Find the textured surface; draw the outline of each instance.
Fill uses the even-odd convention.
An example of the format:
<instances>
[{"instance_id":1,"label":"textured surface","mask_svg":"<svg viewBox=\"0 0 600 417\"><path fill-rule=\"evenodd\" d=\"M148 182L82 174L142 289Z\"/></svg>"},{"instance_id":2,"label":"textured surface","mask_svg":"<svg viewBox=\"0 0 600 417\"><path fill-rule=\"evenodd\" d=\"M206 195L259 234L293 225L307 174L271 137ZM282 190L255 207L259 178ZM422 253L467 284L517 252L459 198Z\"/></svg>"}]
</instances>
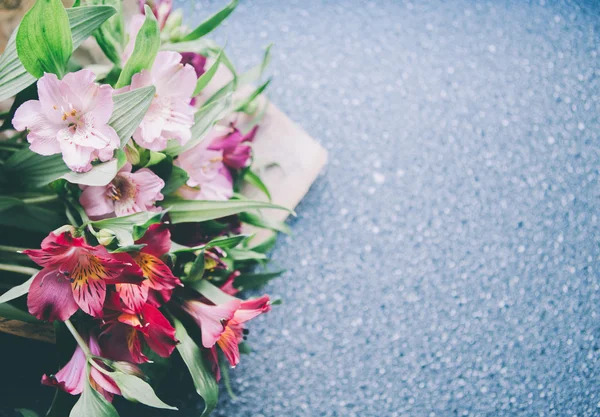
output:
<instances>
[{"instance_id":1,"label":"textured surface","mask_svg":"<svg viewBox=\"0 0 600 417\"><path fill-rule=\"evenodd\" d=\"M600 5L586 2L396 1L245 1L215 37L227 43L234 62L247 68L260 59L260 48L274 40L272 100L328 149L331 163L298 209L293 238L282 238L274 253L275 261L291 270L266 290L285 299L285 304L251 325L250 341L255 349L232 374L237 402L223 396L217 416L474 416L591 416L600 414L599 227L600 189L598 182L600 81L598 77ZM196 22L225 2L197 1L197 9L182 2L188 22Z\"/></svg>"}]
</instances>

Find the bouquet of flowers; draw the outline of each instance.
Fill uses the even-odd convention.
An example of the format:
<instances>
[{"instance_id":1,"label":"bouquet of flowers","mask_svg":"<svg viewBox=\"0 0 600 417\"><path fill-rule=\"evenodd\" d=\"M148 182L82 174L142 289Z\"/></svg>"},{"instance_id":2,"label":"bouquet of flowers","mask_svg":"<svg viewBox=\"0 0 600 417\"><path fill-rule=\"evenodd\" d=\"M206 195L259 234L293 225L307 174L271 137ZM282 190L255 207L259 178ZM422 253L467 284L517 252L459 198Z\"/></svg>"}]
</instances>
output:
<instances>
[{"instance_id":1,"label":"bouquet of flowers","mask_svg":"<svg viewBox=\"0 0 600 417\"><path fill-rule=\"evenodd\" d=\"M239 191L246 182L270 195L252 166L252 145L264 108L260 98L269 81L240 95L240 89L260 80L269 57L246 73L238 74L221 47L205 37L236 8L236 0L191 31L182 25L181 13L171 11L171 1L141 2L139 12L125 24L120 0L79 0L67 10L60 0L38 0L14 32L0 60L0 103L15 96L10 110L0 115L0 267L4 292L0 299L0 316L34 323L49 322L54 326L57 348L66 359L59 370L41 377L41 383L79 397L70 413L72 417L117 416L112 400L115 395L153 407L174 409L158 398L147 376L155 364L180 354L205 405L203 415L209 414L216 405L220 378L227 382L228 368L238 365L241 353L250 351L245 341L246 322L270 309L275 302L266 295L244 300L238 297L241 290L257 288L280 273L255 271L265 265L275 238L257 243L240 230L243 224L283 231L285 226L261 215L260 208L286 209L266 201L248 200ZM110 64L83 65L71 55L88 37L93 37ZM214 83L217 69L228 68L228 82ZM55 400L49 415L67 415Z\"/></svg>"}]
</instances>

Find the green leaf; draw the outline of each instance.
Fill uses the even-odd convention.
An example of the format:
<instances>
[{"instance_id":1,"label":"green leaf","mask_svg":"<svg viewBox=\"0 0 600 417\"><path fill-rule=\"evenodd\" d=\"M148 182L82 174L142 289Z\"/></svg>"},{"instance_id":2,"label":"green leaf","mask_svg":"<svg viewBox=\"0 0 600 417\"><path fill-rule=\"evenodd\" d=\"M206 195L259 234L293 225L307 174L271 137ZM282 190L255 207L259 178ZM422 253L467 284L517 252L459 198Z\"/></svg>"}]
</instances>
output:
<instances>
[{"instance_id":1,"label":"green leaf","mask_svg":"<svg viewBox=\"0 0 600 417\"><path fill-rule=\"evenodd\" d=\"M198 39L193 41L172 43L166 43L161 46L161 50L169 50L179 52L193 52L204 56L216 58L220 56L221 63L227 67L234 77L237 77L237 73L235 68L221 47L212 40L204 39Z\"/></svg>"},{"instance_id":2,"label":"green leaf","mask_svg":"<svg viewBox=\"0 0 600 417\"><path fill-rule=\"evenodd\" d=\"M4 196L0 196L0 212L7 210L13 207L23 205L24 203L20 199L12 197Z\"/></svg>"},{"instance_id":3,"label":"green leaf","mask_svg":"<svg viewBox=\"0 0 600 417\"><path fill-rule=\"evenodd\" d=\"M102 5L107 5L115 8L117 13L105 22L99 29L94 32L95 39L107 58L115 64L120 66L121 62L121 55L124 43L124 20L121 0L86 0L85 4Z\"/></svg>"},{"instance_id":4,"label":"green leaf","mask_svg":"<svg viewBox=\"0 0 600 417\"><path fill-rule=\"evenodd\" d=\"M36 232L46 235L49 231L54 230L64 224L66 220L57 211L31 205L16 206L4 211L0 217L0 226L4 226Z\"/></svg>"},{"instance_id":5,"label":"green leaf","mask_svg":"<svg viewBox=\"0 0 600 417\"><path fill-rule=\"evenodd\" d=\"M107 401L104 397L91 387L86 376L86 381L84 385L83 391L79 399L71 411L69 417L119 417L118 413L112 404Z\"/></svg>"},{"instance_id":6,"label":"green leaf","mask_svg":"<svg viewBox=\"0 0 600 417\"><path fill-rule=\"evenodd\" d=\"M224 385L231 399L235 401L237 398L234 393L232 389L230 380L229 371L230 364L221 352L218 356L219 365Z\"/></svg>"},{"instance_id":7,"label":"green leaf","mask_svg":"<svg viewBox=\"0 0 600 417\"><path fill-rule=\"evenodd\" d=\"M182 323L178 319L173 319L174 324L176 331L176 338L181 342L177 345L177 349L185 363L193 380L196 391L203 399L205 403L205 407L201 417L207 416L213 411L216 406L218 398L218 384L212 371L211 365L203 352L188 334Z\"/></svg>"},{"instance_id":8,"label":"green leaf","mask_svg":"<svg viewBox=\"0 0 600 417\"><path fill-rule=\"evenodd\" d=\"M121 246L129 246L134 245L134 233L135 227L144 225L153 220L157 215L157 213L151 212L141 212L130 215L89 222L89 223L97 229L107 229L113 232L117 238Z\"/></svg>"},{"instance_id":9,"label":"green leaf","mask_svg":"<svg viewBox=\"0 0 600 417\"><path fill-rule=\"evenodd\" d=\"M26 70L36 78L40 78L46 73L54 73L61 79L66 71L66 67L73 49L73 44L68 15L60 0L37 0L34 5L24 16L19 26L16 38L16 46L19 58Z\"/></svg>"},{"instance_id":10,"label":"green leaf","mask_svg":"<svg viewBox=\"0 0 600 417\"><path fill-rule=\"evenodd\" d=\"M215 123L222 118L224 112L229 106L231 96L226 96L221 99L205 105L197 111L194 117L194 124L191 129L192 134L190 140L183 145L179 145L176 141L172 140L168 143L170 144L164 152L171 156L176 156L198 145L205 137Z\"/></svg>"},{"instance_id":11,"label":"green leaf","mask_svg":"<svg viewBox=\"0 0 600 417\"><path fill-rule=\"evenodd\" d=\"M148 245L144 244L133 244L135 245L125 246L121 246L114 250L110 251L110 253L119 253L128 252L139 251L145 247L146 246Z\"/></svg>"},{"instance_id":12,"label":"green leaf","mask_svg":"<svg viewBox=\"0 0 600 417\"><path fill-rule=\"evenodd\" d=\"M270 201L273 200L267 187L259 176L255 173L248 169L244 174L243 179L247 182L261 191L265 194Z\"/></svg>"},{"instance_id":13,"label":"green leaf","mask_svg":"<svg viewBox=\"0 0 600 417\"><path fill-rule=\"evenodd\" d=\"M153 151L146 150L148 151L143 152L140 158L139 166L140 168L149 167L157 164L164 160L167 156L164 153Z\"/></svg>"},{"instance_id":14,"label":"green leaf","mask_svg":"<svg viewBox=\"0 0 600 417\"><path fill-rule=\"evenodd\" d=\"M271 80L269 79L255 90L247 97L238 104L237 105L234 111L237 112L246 112L255 99L261 95L262 93L268 86Z\"/></svg>"},{"instance_id":15,"label":"green leaf","mask_svg":"<svg viewBox=\"0 0 600 417\"><path fill-rule=\"evenodd\" d=\"M274 234L271 236L263 242L251 248L253 251L261 253L266 253L272 249L275 245L277 240L277 236L278 235Z\"/></svg>"},{"instance_id":16,"label":"green leaf","mask_svg":"<svg viewBox=\"0 0 600 417\"><path fill-rule=\"evenodd\" d=\"M249 354L253 351L252 350L249 345L246 342L242 342L238 344L240 354Z\"/></svg>"},{"instance_id":17,"label":"green leaf","mask_svg":"<svg viewBox=\"0 0 600 417\"><path fill-rule=\"evenodd\" d=\"M153 100L156 90L154 86L150 86L137 89L124 93L118 94L113 97L114 106L112 115L109 123L115 130L121 141L121 149L125 146L143 119Z\"/></svg>"},{"instance_id":18,"label":"green leaf","mask_svg":"<svg viewBox=\"0 0 600 417\"><path fill-rule=\"evenodd\" d=\"M203 279L198 281L186 282L185 287L193 289L202 295L215 304L223 304L236 299L236 298L224 292L220 289L205 279Z\"/></svg>"},{"instance_id":19,"label":"green leaf","mask_svg":"<svg viewBox=\"0 0 600 417\"><path fill-rule=\"evenodd\" d=\"M181 39L183 41L190 41L198 39L204 36L212 31L217 27L234 11L237 6L239 2L238 0L233 0L224 8L210 17L190 33Z\"/></svg>"},{"instance_id":20,"label":"green leaf","mask_svg":"<svg viewBox=\"0 0 600 417\"><path fill-rule=\"evenodd\" d=\"M247 274L242 274L235 279L234 283L234 287L240 289L240 290L257 289L263 286L273 279L278 277L283 274L285 270L274 272L261 273Z\"/></svg>"},{"instance_id":21,"label":"green leaf","mask_svg":"<svg viewBox=\"0 0 600 417\"><path fill-rule=\"evenodd\" d=\"M189 273L186 278L185 282L193 282L202 279L205 269L205 263L204 250L201 250L196 258L193 263Z\"/></svg>"},{"instance_id":22,"label":"green leaf","mask_svg":"<svg viewBox=\"0 0 600 417\"><path fill-rule=\"evenodd\" d=\"M33 316L28 313L17 308L10 304L4 303L0 305L0 317L11 320L16 320L25 322L30 323L39 323L39 321Z\"/></svg>"},{"instance_id":23,"label":"green leaf","mask_svg":"<svg viewBox=\"0 0 600 417\"><path fill-rule=\"evenodd\" d=\"M177 410L177 408L169 405L160 400L150 385L139 377L119 372L111 372L110 376L115 382L121 391L123 397L132 402L137 402L156 408L173 410Z\"/></svg>"},{"instance_id":24,"label":"green leaf","mask_svg":"<svg viewBox=\"0 0 600 417\"><path fill-rule=\"evenodd\" d=\"M89 171L84 173L78 173L70 171L70 170L61 177L62 178L74 184L79 184L93 186L102 186L106 185L112 181L118 172L126 163L126 157L123 151L119 149L116 153L116 158L112 160L96 165Z\"/></svg>"},{"instance_id":25,"label":"green leaf","mask_svg":"<svg viewBox=\"0 0 600 417\"><path fill-rule=\"evenodd\" d=\"M145 20L137 35L133 52L131 56L128 60L123 69L116 84L116 88L120 88L130 84L133 75L140 72L145 69L150 69L156 57L160 44L160 34L158 24L151 9L146 4L145 9Z\"/></svg>"},{"instance_id":26,"label":"green leaf","mask_svg":"<svg viewBox=\"0 0 600 417\"><path fill-rule=\"evenodd\" d=\"M271 219L252 213L240 213L240 221L256 227L277 231L289 235L291 234L291 230L288 225L283 222L278 221Z\"/></svg>"},{"instance_id":27,"label":"green leaf","mask_svg":"<svg viewBox=\"0 0 600 417\"><path fill-rule=\"evenodd\" d=\"M267 257L265 254L245 249L229 249L227 252L232 259L236 261L255 261L267 259Z\"/></svg>"},{"instance_id":28,"label":"green leaf","mask_svg":"<svg viewBox=\"0 0 600 417\"><path fill-rule=\"evenodd\" d=\"M170 198L165 200L161 205L165 208L169 209L170 218L172 223L199 222L220 218L243 212L248 210L266 208L284 210L294 214L292 210L284 207L261 201L243 200L215 201L201 201L183 200Z\"/></svg>"},{"instance_id":29,"label":"green leaf","mask_svg":"<svg viewBox=\"0 0 600 417\"><path fill-rule=\"evenodd\" d=\"M35 82L36 78L29 74L19 59L17 52L16 42L17 30L15 30L8 41L5 51L0 57L0 102L1 102L13 96ZM67 9L67 13L72 33L73 49L75 49L111 16L115 13L115 9L108 6L91 6Z\"/></svg>"},{"instance_id":30,"label":"green leaf","mask_svg":"<svg viewBox=\"0 0 600 417\"><path fill-rule=\"evenodd\" d=\"M197 96L209 83L212 79L216 73L221 62L222 56L224 55L222 49L218 55L215 61L208 70L205 71L198 79L196 87L194 91L193 96Z\"/></svg>"},{"instance_id":31,"label":"green leaf","mask_svg":"<svg viewBox=\"0 0 600 417\"><path fill-rule=\"evenodd\" d=\"M24 417L39 417L37 413L33 411L28 409L21 408L19 409L14 410L18 412Z\"/></svg>"},{"instance_id":32,"label":"green leaf","mask_svg":"<svg viewBox=\"0 0 600 417\"><path fill-rule=\"evenodd\" d=\"M165 181L165 185L161 191L162 195L168 195L176 191L187 182L189 176L185 170L181 168L176 166L172 166L172 170L169 176Z\"/></svg>"},{"instance_id":33,"label":"green leaf","mask_svg":"<svg viewBox=\"0 0 600 417\"><path fill-rule=\"evenodd\" d=\"M228 237L218 237L209 241L206 245L206 247L219 247L225 249L230 249L234 248L250 238L252 235L241 234L243 235L230 236Z\"/></svg>"},{"instance_id":34,"label":"green leaf","mask_svg":"<svg viewBox=\"0 0 600 417\"><path fill-rule=\"evenodd\" d=\"M13 287L6 292L0 296L0 304L13 300L22 296L28 293L32 282L35 277L35 274L33 277L21 284Z\"/></svg>"}]
</instances>

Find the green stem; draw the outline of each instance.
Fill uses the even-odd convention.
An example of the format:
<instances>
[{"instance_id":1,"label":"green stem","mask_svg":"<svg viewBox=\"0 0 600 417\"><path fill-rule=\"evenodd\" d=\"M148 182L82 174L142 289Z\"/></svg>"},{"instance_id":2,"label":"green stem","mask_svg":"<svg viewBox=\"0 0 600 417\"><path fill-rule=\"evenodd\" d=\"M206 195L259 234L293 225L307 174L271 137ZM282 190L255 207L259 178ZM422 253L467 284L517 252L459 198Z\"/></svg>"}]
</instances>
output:
<instances>
[{"instance_id":1,"label":"green stem","mask_svg":"<svg viewBox=\"0 0 600 417\"><path fill-rule=\"evenodd\" d=\"M38 269L32 268L17 265L1 264L0 265L0 270L18 273L31 276L36 274L40 271Z\"/></svg>"},{"instance_id":2,"label":"green stem","mask_svg":"<svg viewBox=\"0 0 600 417\"><path fill-rule=\"evenodd\" d=\"M58 199L58 195L47 195L43 196L28 198L21 200L26 204L34 204L47 202L54 201Z\"/></svg>"},{"instance_id":3,"label":"green stem","mask_svg":"<svg viewBox=\"0 0 600 417\"><path fill-rule=\"evenodd\" d=\"M76 341L79 346L82 350L87 358L91 357L91 353L89 348L86 343L81 336L77 331L74 326L69 319L68 319L64 321L64 322L66 326Z\"/></svg>"},{"instance_id":4,"label":"green stem","mask_svg":"<svg viewBox=\"0 0 600 417\"><path fill-rule=\"evenodd\" d=\"M0 146L0 150L2 151L15 152L19 150L20 150L20 148L8 146Z\"/></svg>"},{"instance_id":5,"label":"green stem","mask_svg":"<svg viewBox=\"0 0 600 417\"><path fill-rule=\"evenodd\" d=\"M16 253L19 253L27 249L24 248L11 246L0 245L0 251Z\"/></svg>"}]
</instances>

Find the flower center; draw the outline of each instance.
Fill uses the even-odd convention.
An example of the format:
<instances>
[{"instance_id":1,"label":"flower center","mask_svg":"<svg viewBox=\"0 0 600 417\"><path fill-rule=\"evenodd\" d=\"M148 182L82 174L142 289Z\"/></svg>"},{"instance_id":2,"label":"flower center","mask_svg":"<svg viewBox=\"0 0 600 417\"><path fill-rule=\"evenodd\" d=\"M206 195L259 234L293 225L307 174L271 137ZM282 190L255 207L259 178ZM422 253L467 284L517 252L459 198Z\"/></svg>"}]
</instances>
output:
<instances>
[{"instance_id":1,"label":"flower center","mask_svg":"<svg viewBox=\"0 0 600 417\"><path fill-rule=\"evenodd\" d=\"M68 124L68 128L74 133L79 127L79 129L84 127L84 120L82 120L82 116L81 112L80 112L75 109L71 109L70 111L63 113L62 120Z\"/></svg>"},{"instance_id":2,"label":"flower center","mask_svg":"<svg viewBox=\"0 0 600 417\"><path fill-rule=\"evenodd\" d=\"M107 187L106 196L110 199L114 201L120 201L124 199L129 199L134 197L136 192L135 185L131 183L128 179L122 176L118 175L113 180Z\"/></svg>"}]
</instances>

